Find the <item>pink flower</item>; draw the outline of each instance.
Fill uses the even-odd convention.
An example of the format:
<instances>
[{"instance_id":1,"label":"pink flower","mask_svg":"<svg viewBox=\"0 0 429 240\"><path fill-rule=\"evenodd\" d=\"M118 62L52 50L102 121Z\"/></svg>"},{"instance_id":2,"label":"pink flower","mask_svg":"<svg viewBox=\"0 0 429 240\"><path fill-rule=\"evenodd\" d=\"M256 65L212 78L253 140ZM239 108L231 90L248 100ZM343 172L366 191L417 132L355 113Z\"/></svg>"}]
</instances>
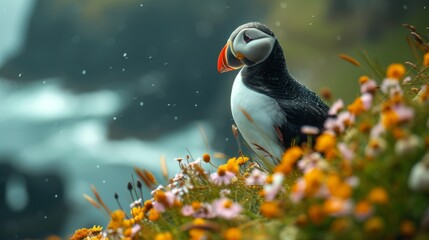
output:
<instances>
[{"instance_id":1,"label":"pink flower","mask_svg":"<svg viewBox=\"0 0 429 240\"><path fill-rule=\"evenodd\" d=\"M175 202L175 201L179 201L179 199L173 192L167 191L163 193L165 196L165 201L163 197L161 202L154 200L153 203L153 207L159 212L165 212L166 209L173 206ZM161 191L163 190L159 190L157 191ZM156 194L158 193L153 193ZM155 198L156 199L156 195Z\"/></svg>"},{"instance_id":2,"label":"pink flower","mask_svg":"<svg viewBox=\"0 0 429 240\"><path fill-rule=\"evenodd\" d=\"M340 152L343 157L343 158L349 162L354 158L354 154L355 155L353 151L348 148L346 144L341 142L337 146Z\"/></svg>"},{"instance_id":3,"label":"pink flower","mask_svg":"<svg viewBox=\"0 0 429 240\"><path fill-rule=\"evenodd\" d=\"M331 115L336 115L340 110L344 108L344 104L343 100L340 99L335 102L334 103L330 108L328 114Z\"/></svg>"},{"instance_id":4,"label":"pink flower","mask_svg":"<svg viewBox=\"0 0 429 240\"><path fill-rule=\"evenodd\" d=\"M384 126L380 123L378 123L378 124L374 126L371 130L370 134L371 138L376 138L380 137L381 134L385 132L385 130Z\"/></svg>"},{"instance_id":5,"label":"pink flower","mask_svg":"<svg viewBox=\"0 0 429 240\"><path fill-rule=\"evenodd\" d=\"M316 135L321 131L316 127L306 125L301 127L301 131L303 134L310 135Z\"/></svg>"},{"instance_id":6,"label":"pink flower","mask_svg":"<svg viewBox=\"0 0 429 240\"><path fill-rule=\"evenodd\" d=\"M412 120L413 116L414 116L414 112L412 108L407 107L403 105L398 105L393 108L393 109L397 115L399 119L402 123L404 121L408 121Z\"/></svg>"},{"instance_id":7,"label":"pink flower","mask_svg":"<svg viewBox=\"0 0 429 240\"><path fill-rule=\"evenodd\" d=\"M260 186L264 185L265 181L267 177L265 173L255 168L256 169L253 169L249 176L246 179L246 185L260 185Z\"/></svg>"},{"instance_id":8,"label":"pink flower","mask_svg":"<svg viewBox=\"0 0 429 240\"><path fill-rule=\"evenodd\" d=\"M242 208L240 204L233 202L229 199L226 198L222 198L215 201L214 201L213 205L214 211L216 216L226 219L231 219L237 216L242 210Z\"/></svg>"},{"instance_id":9,"label":"pink flower","mask_svg":"<svg viewBox=\"0 0 429 240\"><path fill-rule=\"evenodd\" d=\"M215 184L219 186L222 185L226 185L230 184L231 180L235 177L235 174L229 171L218 171L216 172L211 174L210 176L210 180Z\"/></svg>"},{"instance_id":10,"label":"pink flower","mask_svg":"<svg viewBox=\"0 0 429 240\"><path fill-rule=\"evenodd\" d=\"M299 169L301 169L304 173L307 172L320 164L323 160L323 159L320 153L316 152L313 152L313 153L305 155L302 159L298 161L297 165Z\"/></svg>"},{"instance_id":11,"label":"pink flower","mask_svg":"<svg viewBox=\"0 0 429 240\"><path fill-rule=\"evenodd\" d=\"M362 84L360 90L362 94L365 93L372 93L376 90L377 86L377 83L373 80L368 80L368 81Z\"/></svg>"},{"instance_id":12,"label":"pink flower","mask_svg":"<svg viewBox=\"0 0 429 240\"><path fill-rule=\"evenodd\" d=\"M328 118L325 122L324 124L324 128L327 130L331 131L335 133L340 133L344 131L345 127L343 123L337 119L332 118Z\"/></svg>"},{"instance_id":13,"label":"pink flower","mask_svg":"<svg viewBox=\"0 0 429 240\"><path fill-rule=\"evenodd\" d=\"M305 195L305 191L306 185L305 181L303 178L299 178L296 182L292 189L292 191L290 195L290 198L293 203L297 203L303 199Z\"/></svg>"},{"instance_id":14,"label":"pink flower","mask_svg":"<svg viewBox=\"0 0 429 240\"><path fill-rule=\"evenodd\" d=\"M371 94L367 93L364 94L360 97L365 108L365 110L371 109L370 108L372 104L373 96Z\"/></svg>"},{"instance_id":15,"label":"pink flower","mask_svg":"<svg viewBox=\"0 0 429 240\"><path fill-rule=\"evenodd\" d=\"M402 93L402 91L400 87L399 82L397 79L385 78L387 79L384 79L381 85L381 89L383 93L391 95L395 93Z\"/></svg>"},{"instance_id":16,"label":"pink flower","mask_svg":"<svg viewBox=\"0 0 429 240\"><path fill-rule=\"evenodd\" d=\"M191 205L186 205L182 207L181 212L183 216L191 216L195 218L214 218L215 216L214 210L212 205L207 203L198 203L196 202Z\"/></svg>"},{"instance_id":17,"label":"pink flower","mask_svg":"<svg viewBox=\"0 0 429 240\"><path fill-rule=\"evenodd\" d=\"M265 199L267 201L273 201L276 196L278 192L279 192L284 189L283 188L282 184L284 179L284 175L281 173L274 173L272 176L272 182L263 186Z\"/></svg>"}]
</instances>

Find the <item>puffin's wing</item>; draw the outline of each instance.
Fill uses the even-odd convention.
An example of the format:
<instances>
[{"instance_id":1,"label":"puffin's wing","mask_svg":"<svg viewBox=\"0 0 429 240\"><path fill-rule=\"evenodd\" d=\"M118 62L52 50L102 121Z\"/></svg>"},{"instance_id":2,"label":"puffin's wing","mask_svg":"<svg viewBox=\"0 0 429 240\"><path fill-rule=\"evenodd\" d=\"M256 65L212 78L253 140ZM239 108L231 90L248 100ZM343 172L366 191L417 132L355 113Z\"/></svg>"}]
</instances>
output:
<instances>
[{"instance_id":1,"label":"puffin's wing","mask_svg":"<svg viewBox=\"0 0 429 240\"><path fill-rule=\"evenodd\" d=\"M277 99L278 104L284 112L286 121L280 126L276 126L276 130L279 135L280 139L286 148L290 147L293 140L296 139L298 144L307 140L307 136L301 132L302 126L312 126L321 129L323 128L323 125L328 116L328 112L329 108L318 96L311 92L306 97L302 97L290 100L291 99Z\"/></svg>"}]
</instances>

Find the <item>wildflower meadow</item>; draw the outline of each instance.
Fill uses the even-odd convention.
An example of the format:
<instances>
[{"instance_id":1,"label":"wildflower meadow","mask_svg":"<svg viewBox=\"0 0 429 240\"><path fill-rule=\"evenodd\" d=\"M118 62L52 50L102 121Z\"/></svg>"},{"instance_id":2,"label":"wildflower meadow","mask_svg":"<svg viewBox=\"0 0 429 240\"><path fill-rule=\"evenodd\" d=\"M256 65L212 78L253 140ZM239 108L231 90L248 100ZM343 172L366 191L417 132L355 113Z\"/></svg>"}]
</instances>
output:
<instances>
[{"instance_id":1,"label":"wildflower meadow","mask_svg":"<svg viewBox=\"0 0 429 240\"><path fill-rule=\"evenodd\" d=\"M276 164L266 169L253 162L251 152L237 149L237 156L226 157L222 154L209 152L201 156L187 156L175 159L182 170L176 173L169 173L163 158L162 163L162 172L167 184L161 186L150 171L136 167L133 180L126 186L134 202L121 202L117 194L118 206L105 206L102 195L111 193L99 193L94 186L92 195L83 195L90 203L110 216L108 226L83 226L71 236L71 240L92 239L150 239L161 240L184 239L224 239L228 240L251 239L429 239L429 44L426 38L427 32L420 34L413 26L403 25L411 31L403 46L413 52L415 57L407 62L387 64L383 66L365 53L358 59L342 53L339 57L363 70L360 79L346 79L359 82L360 93L350 104L340 99L333 99L330 90L324 90L321 94L330 105L330 117L325 123L323 133L310 126L302 127L302 132L308 135L309 141L302 146L294 145L286 150L281 159L268 159ZM233 126L232 130L237 140L241 141L237 129ZM151 195L143 195L143 189L150 189ZM218 165L219 159L224 159L223 164Z\"/></svg>"}]
</instances>

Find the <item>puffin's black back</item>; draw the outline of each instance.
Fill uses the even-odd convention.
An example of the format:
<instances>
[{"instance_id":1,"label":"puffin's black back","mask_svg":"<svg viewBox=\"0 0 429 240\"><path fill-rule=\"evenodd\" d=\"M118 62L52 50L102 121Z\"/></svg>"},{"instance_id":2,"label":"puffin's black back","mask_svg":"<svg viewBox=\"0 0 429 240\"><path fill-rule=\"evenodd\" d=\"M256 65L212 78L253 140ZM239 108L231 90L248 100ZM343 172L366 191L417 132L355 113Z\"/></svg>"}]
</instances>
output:
<instances>
[{"instance_id":1,"label":"puffin's black back","mask_svg":"<svg viewBox=\"0 0 429 240\"><path fill-rule=\"evenodd\" d=\"M301 133L301 127L306 125L316 127L322 129L324 123L328 116L329 107L312 91L297 81L289 74L284 56L283 51L277 39L267 60L251 67L244 67L241 73L245 85L251 89L275 99L283 111L287 120L282 126L277 126L283 134L283 143L285 147L290 147L292 140L294 139L298 140L298 143L305 141L307 137ZM258 23L249 23L241 26L244 27L254 27L274 37L274 34L265 25Z\"/></svg>"}]
</instances>

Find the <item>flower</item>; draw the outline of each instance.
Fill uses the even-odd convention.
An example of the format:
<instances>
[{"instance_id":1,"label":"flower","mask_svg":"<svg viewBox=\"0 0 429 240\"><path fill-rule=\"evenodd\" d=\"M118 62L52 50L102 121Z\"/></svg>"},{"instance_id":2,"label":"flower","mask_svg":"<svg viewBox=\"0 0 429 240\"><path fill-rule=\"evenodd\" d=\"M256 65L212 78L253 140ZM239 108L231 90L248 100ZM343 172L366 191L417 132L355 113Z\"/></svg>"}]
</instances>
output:
<instances>
[{"instance_id":1,"label":"flower","mask_svg":"<svg viewBox=\"0 0 429 240\"><path fill-rule=\"evenodd\" d=\"M248 163L249 158L244 156L242 156L238 157L235 161L238 165L244 165L247 161Z\"/></svg>"},{"instance_id":2,"label":"flower","mask_svg":"<svg viewBox=\"0 0 429 240\"><path fill-rule=\"evenodd\" d=\"M373 208L369 201L364 200L359 202L358 202L355 207L355 215L357 219L362 220L363 220L369 217L373 212Z\"/></svg>"},{"instance_id":3,"label":"flower","mask_svg":"<svg viewBox=\"0 0 429 240\"><path fill-rule=\"evenodd\" d=\"M161 232L163 233L158 233L155 238L155 240L173 240L173 237L171 233L169 232Z\"/></svg>"},{"instance_id":4,"label":"flower","mask_svg":"<svg viewBox=\"0 0 429 240\"><path fill-rule=\"evenodd\" d=\"M323 205L324 212L332 216L343 216L351 212L352 208L352 204L351 200L333 197L326 200L325 201Z\"/></svg>"},{"instance_id":5,"label":"flower","mask_svg":"<svg viewBox=\"0 0 429 240\"><path fill-rule=\"evenodd\" d=\"M307 172L315 167L321 168L321 169L326 167L326 162L322 157L322 155L318 152L312 152L314 153L307 154L300 160L299 160L297 164L298 168L302 170L304 173L308 173Z\"/></svg>"},{"instance_id":6,"label":"flower","mask_svg":"<svg viewBox=\"0 0 429 240\"><path fill-rule=\"evenodd\" d=\"M326 132L325 132L316 139L316 143L315 148L317 151L325 153L335 148L336 142L335 136L333 134Z\"/></svg>"},{"instance_id":7,"label":"flower","mask_svg":"<svg viewBox=\"0 0 429 240\"><path fill-rule=\"evenodd\" d=\"M426 52L423 57L423 65L425 66L429 66L429 52Z\"/></svg>"},{"instance_id":8,"label":"flower","mask_svg":"<svg viewBox=\"0 0 429 240\"><path fill-rule=\"evenodd\" d=\"M155 190L153 193L154 199L153 204L153 208L154 208L159 212L165 212L167 208L169 208L179 204L177 203L181 202L179 200L173 192L169 191L163 192L165 191L159 190Z\"/></svg>"},{"instance_id":9,"label":"flower","mask_svg":"<svg viewBox=\"0 0 429 240\"><path fill-rule=\"evenodd\" d=\"M351 149L349 149L345 143L342 142L337 144L337 147L343 158L349 162L354 158L355 154Z\"/></svg>"},{"instance_id":10,"label":"flower","mask_svg":"<svg viewBox=\"0 0 429 240\"><path fill-rule=\"evenodd\" d=\"M246 185L258 185L262 186L265 182L267 177L265 173L255 168L256 169L253 169L249 176L247 176L245 181Z\"/></svg>"},{"instance_id":11,"label":"flower","mask_svg":"<svg viewBox=\"0 0 429 240\"><path fill-rule=\"evenodd\" d=\"M320 132L319 128L312 126L311 126L306 125L301 127L301 131L303 134L310 135L316 135Z\"/></svg>"},{"instance_id":12,"label":"flower","mask_svg":"<svg viewBox=\"0 0 429 240\"><path fill-rule=\"evenodd\" d=\"M282 214L281 210L280 203L276 201L264 201L260 207L260 211L263 216L267 218L273 218L280 217Z\"/></svg>"},{"instance_id":13,"label":"flower","mask_svg":"<svg viewBox=\"0 0 429 240\"><path fill-rule=\"evenodd\" d=\"M417 148L422 145L420 138L419 139L416 135L412 135L398 140L397 141L395 144L395 152L400 155L402 155L411 152Z\"/></svg>"},{"instance_id":14,"label":"flower","mask_svg":"<svg viewBox=\"0 0 429 240\"><path fill-rule=\"evenodd\" d=\"M378 204L385 204L389 201L389 197L387 193L383 188L379 187L376 187L372 189L368 195L368 200L373 203Z\"/></svg>"},{"instance_id":15,"label":"flower","mask_svg":"<svg viewBox=\"0 0 429 240\"><path fill-rule=\"evenodd\" d=\"M429 191L429 153L426 153L421 160L412 167L411 172L409 176L408 183L409 188L415 191Z\"/></svg>"},{"instance_id":16,"label":"flower","mask_svg":"<svg viewBox=\"0 0 429 240\"><path fill-rule=\"evenodd\" d=\"M318 224L322 223L325 217L325 213L322 207L318 205L312 205L307 209L309 218L314 224Z\"/></svg>"},{"instance_id":17,"label":"flower","mask_svg":"<svg viewBox=\"0 0 429 240\"><path fill-rule=\"evenodd\" d=\"M225 232L224 234L225 240L241 240L242 238L242 233L240 229L235 227L231 228L228 228Z\"/></svg>"},{"instance_id":18,"label":"flower","mask_svg":"<svg viewBox=\"0 0 429 240\"><path fill-rule=\"evenodd\" d=\"M229 199L225 198L220 198L222 199L215 200L213 204L213 207L215 215L222 218L227 219L231 219L237 216L242 210L242 208L240 204L233 202Z\"/></svg>"},{"instance_id":19,"label":"flower","mask_svg":"<svg viewBox=\"0 0 429 240\"><path fill-rule=\"evenodd\" d=\"M158 212L155 208L151 208L153 209L149 210L148 215L148 219L151 221L157 221L160 217L160 212Z\"/></svg>"},{"instance_id":20,"label":"flower","mask_svg":"<svg viewBox=\"0 0 429 240\"><path fill-rule=\"evenodd\" d=\"M203 161L207 163L209 163L211 158L210 159L210 155L208 153L204 153L202 157Z\"/></svg>"},{"instance_id":21,"label":"flower","mask_svg":"<svg viewBox=\"0 0 429 240\"><path fill-rule=\"evenodd\" d=\"M341 99L337 100L337 101L333 103L328 112L329 115L335 115L341 110L344 108L344 103L342 99Z\"/></svg>"},{"instance_id":22,"label":"flower","mask_svg":"<svg viewBox=\"0 0 429 240\"><path fill-rule=\"evenodd\" d=\"M270 201L274 200L278 192L284 190L283 186L282 185L284 179L284 175L281 173L274 173L274 174L268 177L266 181L267 182L263 187L263 191L265 199L265 200Z\"/></svg>"},{"instance_id":23,"label":"flower","mask_svg":"<svg viewBox=\"0 0 429 240\"><path fill-rule=\"evenodd\" d=\"M365 152L366 156L371 158L374 157L379 154L385 149L387 144L385 140L383 138L377 137L379 138L370 138L369 142L366 147L365 150Z\"/></svg>"},{"instance_id":24,"label":"flower","mask_svg":"<svg viewBox=\"0 0 429 240\"><path fill-rule=\"evenodd\" d=\"M413 222L409 220L405 220L401 222L400 227L400 231L402 235L410 237L414 235L416 231L416 230L415 226Z\"/></svg>"},{"instance_id":25,"label":"flower","mask_svg":"<svg viewBox=\"0 0 429 240\"><path fill-rule=\"evenodd\" d=\"M219 165L217 172L211 174L210 176L210 180L215 184L220 186L221 185L226 185L230 184L231 180L235 177L235 174L232 172L226 170L226 166L225 165L221 165L220 167Z\"/></svg>"},{"instance_id":26,"label":"flower","mask_svg":"<svg viewBox=\"0 0 429 240\"><path fill-rule=\"evenodd\" d=\"M377 83L373 80L368 80L368 81L362 84L360 88L361 93L363 94L365 93L369 93L373 94L377 88Z\"/></svg>"},{"instance_id":27,"label":"flower","mask_svg":"<svg viewBox=\"0 0 429 240\"><path fill-rule=\"evenodd\" d=\"M379 217L372 217L366 221L364 225L364 231L369 235L378 233L384 228L384 224L382 219Z\"/></svg>"},{"instance_id":28,"label":"flower","mask_svg":"<svg viewBox=\"0 0 429 240\"><path fill-rule=\"evenodd\" d=\"M405 74L406 70L404 66L404 65L396 63L389 65L389 67L387 69L386 75L389 79L390 78L398 80Z\"/></svg>"},{"instance_id":29,"label":"flower","mask_svg":"<svg viewBox=\"0 0 429 240\"><path fill-rule=\"evenodd\" d=\"M192 216L195 218L211 218L215 217L214 211L212 205L207 203L201 203L197 201L195 201L190 204L192 205L185 205L182 209L181 211L182 215L187 216Z\"/></svg>"},{"instance_id":30,"label":"flower","mask_svg":"<svg viewBox=\"0 0 429 240\"><path fill-rule=\"evenodd\" d=\"M315 194L320 190L320 186L321 186L325 179L325 175L321 170L317 168L314 168L305 173L304 177L305 183L305 194L306 196L310 196Z\"/></svg>"}]
</instances>

